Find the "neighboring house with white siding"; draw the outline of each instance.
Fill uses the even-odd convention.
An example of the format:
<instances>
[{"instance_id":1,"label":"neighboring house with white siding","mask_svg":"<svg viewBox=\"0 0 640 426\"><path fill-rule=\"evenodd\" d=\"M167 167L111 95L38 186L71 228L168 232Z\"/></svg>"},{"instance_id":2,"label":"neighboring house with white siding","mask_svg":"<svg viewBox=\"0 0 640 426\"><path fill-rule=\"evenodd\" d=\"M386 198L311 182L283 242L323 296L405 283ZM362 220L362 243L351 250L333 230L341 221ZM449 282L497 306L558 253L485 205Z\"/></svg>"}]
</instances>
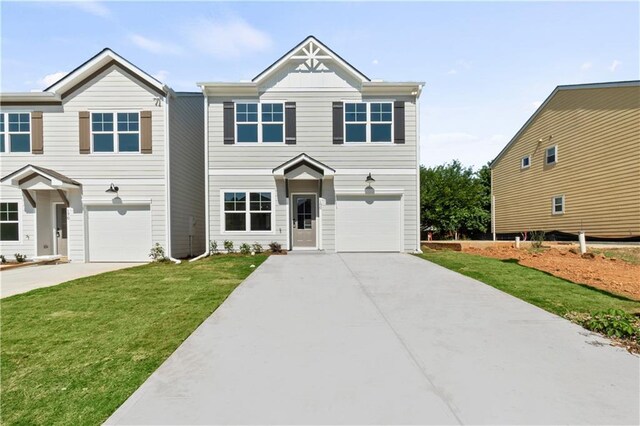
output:
<instances>
[{"instance_id":1,"label":"neighboring house with white siding","mask_svg":"<svg viewBox=\"0 0 640 426\"><path fill-rule=\"evenodd\" d=\"M204 230L204 151L204 101L201 93L177 93L111 50L105 49L41 93L0 93L0 253L9 258L18 253L31 257L64 255L72 262L108 261L146 261L151 247L158 242L171 257L184 257L205 251Z\"/></svg>"},{"instance_id":2,"label":"neighboring house with white siding","mask_svg":"<svg viewBox=\"0 0 640 426\"><path fill-rule=\"evenodd\" d=\"M387 82L371 80L311 35L249 82L227 83L199 83L206 98L206 105L207 241L216 241L221 248L224 240L232 240L236 248L241 244L279 242L285 249L296 250L416 252L419 248L419 170L418 99L424 83L417 82Z\"/></svg>"}]
</instances>

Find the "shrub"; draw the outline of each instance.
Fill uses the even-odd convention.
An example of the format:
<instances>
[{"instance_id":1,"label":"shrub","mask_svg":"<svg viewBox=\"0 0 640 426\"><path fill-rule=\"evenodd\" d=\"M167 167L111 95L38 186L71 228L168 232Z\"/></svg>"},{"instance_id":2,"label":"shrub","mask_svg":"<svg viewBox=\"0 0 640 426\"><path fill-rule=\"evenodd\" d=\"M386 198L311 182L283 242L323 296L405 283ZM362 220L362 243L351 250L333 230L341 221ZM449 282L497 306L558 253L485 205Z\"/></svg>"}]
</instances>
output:
<instances>
[{"instance_id":1,"label":"shrub","mask_svg":"<svg viewBox=\"0 0 640 426\"><path fill-rule=\"evenodd\" d=\"M259 254L263 252L264 251L263 247L260 243L256 242L255 242L252 247L254 253Z\"/></svg>"},{"instance_id":2,"label":"shrub","mask_svg":"<svg viewBox=\"0 0 640 426\"><path fill-rule=\"evenodd\" d=\"M282 248L279 242L271 242L269 245L270 249L272 253L280 253L282 252Z\"/></svg>"},{"instance_id":3,"label":"shrub","mask_svg":"<svg viewBox=\"0 0 640 426\"><path fill-rule=\"evenodd\" d=\"M233 253L234 251L234 246L233 242L229 240L225 240L223 244L224 245L224 249L228 252L226 253Z\"/></svg>"},{"instance_id":4,"label":"shrub","mask_svg":"<svg viewBox=\"0 0 640 426\"><path fill-rule=\"evenodd\" d=\"M239 250L241 254L246 255L251 253L251 246L247 243L242 243L239 248Z\"/></svg>"},{"instance_id":5,"label":"shrub","mask_svg":"<svg viewBox=\"0 0 640 426\"><path fill-rule=\"evenodd\" d=\"M0 255L0 262L1 264L5 264L6 263L6 259L4 255Z\"/></svg>"},{"instance_id":6,"label":"shrub","mask_svg":"<svg viewBox=\"0 0 640 426\"><path fill-rule=\"evenodd\" d=\"M217 241L214 240L210 242L210 254L212 255L216 255L220 254Z\"/></svg>"},{"instance_id":7,"label":"shrub","mask_svg":"<svg viewBox=\"0 0 640 426\"><path fill-rule=\"evenodd\" d=\"M27 257L28 256L19 253L15 253L14 256L16 260L17 263L22 263L26 261Z\"/></svg>"},{"instance_id":8,"label":"shrub","mask_svg":"<svg viewBox=\"0 0 640 426\"><path fill-rule=\"evenodd\" d=\"M635 337L640 337L640 325L634 316L619 309L607 309L609 310L599 311L592 314L591 319L585 321L584 326L590 330L602 333L610 337L624 338Z\"/></svg>"},{"instance_id":9,"label":"shrub","mask_svg":"<svg viewBox=\"0 0 640 426\"><path fill-rule=\"evenodd\" d=\"M531 244L532 248L536 249L540 249L545 239L545 232L543 231L533 231L531 234Z\"/></svg>"},{"instance_id":10,"label":"shrub","mask_svg":"<svg viewBox=\"0 0 640 426\"><path fill-rule=\"evenodd\" d=\"M167 260L166 254L164 248L158 243L156 243L151 249L149 255L150 258L155 262L163 262Z\"/></svg>"}]
</instances>

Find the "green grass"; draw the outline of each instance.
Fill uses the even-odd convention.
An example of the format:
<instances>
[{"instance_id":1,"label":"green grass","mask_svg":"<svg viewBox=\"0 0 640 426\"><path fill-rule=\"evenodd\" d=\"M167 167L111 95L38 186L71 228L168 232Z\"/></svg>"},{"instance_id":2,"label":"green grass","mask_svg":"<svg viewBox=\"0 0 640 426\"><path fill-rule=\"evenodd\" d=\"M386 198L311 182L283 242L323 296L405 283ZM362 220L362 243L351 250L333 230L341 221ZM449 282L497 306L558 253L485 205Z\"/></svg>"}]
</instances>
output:
<instances>
[{"instance_id":1,"label":"green grass","mask_svg":"<svg viewBox=\"0 0 640 426\"><path fill-rule=\"evenodd\" d=\"M501 260L464 253L449 251L425 251L420 257L472 278L476 279L557 315L563 316L570 312L582 314L588 314L605 309L616 308L631 313L640 313L640 302L583 285L573 283L541 271L517 264L515 260Z\"/></svg>"},{"instance_id":2,"label":"green grass","mask_svg":"<svg viewBox=\"0 0 640 426\"><path fill-rule=\"evenodd\" d=\"M601 254L608 258L620 260L636 265L640 265L640 247L637 248L612 248L608 249L594 248L590 248L589 252L590 251L596 254Z\"/></svg>"},{"instance_id":3,"label":"green grass","mask_svg":"<svg viewBox=\"0 0 640 426\"><path fill-rule=\"evenodd\" d=\"M151 264L81 279L1 300L1 402L2 424L100 424L140 386L145 380L227 297L244 278L266 259L265 255L250 256L216 256L193 263L173 264Z\"/></svg>"}]
</instances>

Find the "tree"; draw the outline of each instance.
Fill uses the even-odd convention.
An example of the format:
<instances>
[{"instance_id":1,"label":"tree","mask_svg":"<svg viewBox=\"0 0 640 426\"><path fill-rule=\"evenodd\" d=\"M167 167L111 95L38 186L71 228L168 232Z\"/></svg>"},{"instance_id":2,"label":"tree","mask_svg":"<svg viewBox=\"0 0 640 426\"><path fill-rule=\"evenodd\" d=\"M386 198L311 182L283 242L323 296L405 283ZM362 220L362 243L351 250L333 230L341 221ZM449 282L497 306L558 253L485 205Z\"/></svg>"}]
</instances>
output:
<instances>
[{"instance_id":1,"label":"tree","mask_svg":"<svg viewBox=\"0 0 640 426\"><path fill-rule=\"evenodd\" d=\"M460 234L468 235L487 231L490 220L490 170L488 171L489 187L489 192L486 191L487 170L483 170L486 166L478 173L474 172L472 168L465 168L459 161L455 160L451 163L430 168L422 166L420 170L421 192L420 196L421 206L421 223L423 227L430 227L443 238L453 236L457 239Z\"/></svg>"}]
</instances>

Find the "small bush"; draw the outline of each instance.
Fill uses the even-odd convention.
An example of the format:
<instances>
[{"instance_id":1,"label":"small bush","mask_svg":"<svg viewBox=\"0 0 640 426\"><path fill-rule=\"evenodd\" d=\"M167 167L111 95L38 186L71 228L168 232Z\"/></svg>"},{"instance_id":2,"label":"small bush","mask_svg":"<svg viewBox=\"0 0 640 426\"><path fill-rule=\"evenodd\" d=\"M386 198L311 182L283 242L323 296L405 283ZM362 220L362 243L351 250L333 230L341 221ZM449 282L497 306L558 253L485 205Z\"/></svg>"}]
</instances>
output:
<instances>
[{"instance_id":1,"label":"small bush","mask_svg":"<svg viewBox=\"0 0 640 426\"><path fill-rule=\"evenodd\" d=\"M532 248L536 249L540 249L542 247L543 243L545 240L545 232L543 231L535 231L531 233L531 244Z\"/></svg>"},{"instance_id":2,"label":"small bush","mask_svg":"<svg viewBox=\"0 0 640 426\"><path fill-rule=\"evenodd\" d=\"M223 244L224 245L224 249L230 254L230 253L234 253L234 244L233 242L229 240L225 240Z\"/></svg>"},{"instance_id":3,"label":"small bush","mask_svg":"<svg viewBox=\"0 0 640 426\"><path fill-rule=\"evenodd\" d=\"M158 243L156 243L151 249L149 255L150 258L155 262L163 262L167 260L166 254L164 248Z\"/></svg>"},{"instance_id":4,"label":"small bush","mask_svg":"<svg viewBox=\"0 0 640 426\"><path fill-rule=\"evenodd\" d=\"M253 252L257 254L259 254L263 252L264 251L263 247L260 243L256 242L252 245Z\"/></svg>"},{"instance_id":5,"label":"small bush","mask_svg":"<svg viewBox=\"0 0 640 426\"><path fill-rule=\"evenodd\" d=\"M19 253L15 253L14 256L16 260L17 263L22 263L26 261L27 257L28 256Z\"/></svg>"},{"instance_id":6,"label":"small bush","mask_svg":"<svg viewBox=\"0 0 640 426\"><path fill-rule=\"evenodd\" d=\"M640 325L634 316L619 309L608 309L610 310L601 311L593 313L590 319L584 322L584 326L590 330L602 333L610 337L624 338L635 337L640 337Z\"/></svg>"},{"instance_id":7,"label":"small bush","mask_svg":"<svg viewBox=\"0 0 640 426\"><path fill-rule=\"evenodd\" d=\"M269 245L270 249L272 253L280 253L282 252L282 248L279 242L271 242Z\"/></svg>"},{"instance_id":8,"label":"small bush","mask_svg":"<svg viewBox=\"0 0 640 426\"><path fill-rule=\"evenodd\" d=\"M212 255L216 255L220 254L217 241L214 240L210 242L210 254Z\"/></svg>"},{"instance_id":9,"label":"small bush","mask_svg":"<svg viewBox=\"0 0 640 426\"><path fill-rule=\"evenodd\" d=\"M239 248L239 252L244 255L250 254L251 252L251 246L247 243L242 243Z\"/></svg>"},{"instance_id":10,"label":"small bush","mask_svg":"<svg viewBox=\"0 0 640 426\"><path fill-rule=\"evenodd\" d=\"M6 263L6 259L4 255L0 255L0 262L1 264L5 264Z\"/></svg>"}]
</instances>

